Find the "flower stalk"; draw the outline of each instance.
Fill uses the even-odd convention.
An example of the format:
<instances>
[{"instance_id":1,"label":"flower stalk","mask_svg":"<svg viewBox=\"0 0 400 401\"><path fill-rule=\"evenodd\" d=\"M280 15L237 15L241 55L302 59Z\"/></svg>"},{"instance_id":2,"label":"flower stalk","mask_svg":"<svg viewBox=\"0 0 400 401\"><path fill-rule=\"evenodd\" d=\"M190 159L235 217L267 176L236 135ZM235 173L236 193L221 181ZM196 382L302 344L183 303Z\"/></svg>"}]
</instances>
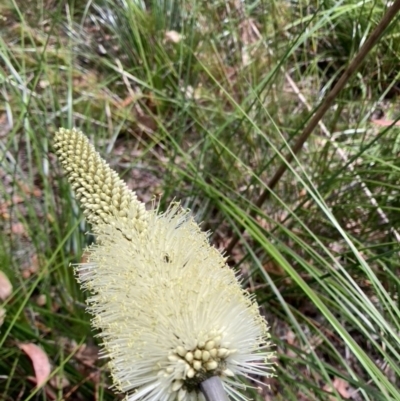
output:
<instances>
[{"instance_id":1,"label":"flower stalk","mask_svg":"<svg viewBox=\"0 0 400 401\"><path fill-rule=\"evenodd\" d=\"M273 375L268 328L253 297L243 290L234 272L227 266L225 258L209 243L208 234L202 232L189 211L174 203L162 214L155 208L148 210L117 176L80 131L61 129L55 135L54 147L74 192L96 236L96 244L88 248L88 262L77 266L76 273L83 289L89 290L88 309L93 316L92 325L100 331L104 356L108 357L115 390L126 393L128 401L196 401L205 398L209 401L226 401L226 393L235 400L247 400L242 391L245 387L239 380L240 375L255 381L255 376L269 377Z\"/></svg>"},{"instance_id":2,"label":"flower stalk","mask_svg":"<svg viewBox=\"0 0 400 401\"><path fill-rule=\"evenodd\" d=\"M200 389L205 397L206 401L229 401L224 389L221 381L218 376L213 376L208 379L200 383Z\"/></svg>"}]
</instances>

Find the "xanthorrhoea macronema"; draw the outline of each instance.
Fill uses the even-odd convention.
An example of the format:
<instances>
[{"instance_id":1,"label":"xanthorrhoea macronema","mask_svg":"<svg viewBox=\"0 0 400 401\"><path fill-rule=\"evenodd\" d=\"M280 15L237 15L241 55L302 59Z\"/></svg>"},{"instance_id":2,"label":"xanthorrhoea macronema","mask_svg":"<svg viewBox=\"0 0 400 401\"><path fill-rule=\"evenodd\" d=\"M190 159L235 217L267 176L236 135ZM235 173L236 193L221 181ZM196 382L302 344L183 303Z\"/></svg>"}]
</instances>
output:
<instances>
[{"instance_id":1,"label":"xanthorrhoea macronema","mask_svg":"<svg viewBox=\"0 0 400 401\"><path fill-rule=\"evenodd\" d=\"M155 208L148 211L102 158L79 130L60 129L55 136L54 148L96 238L96 244L88 249L88 262L77 266L77 276L83 288L90 290L88 309L93 316L93 326L100 330L104 356L108 357L115 388L127 394L126 400L173 401L195 401L204 397L200 388L212 377L221 378L224 390L235 400L246 400L245 387L239 379L241 375L255 379L260 376L269 377L273 372L267 324L260 314L257 303L241 286L235 273L226 265L224 257L209 243L207 234L201 231L189 212L175 202L162 214Z\"/></svg>"}]
</instances>

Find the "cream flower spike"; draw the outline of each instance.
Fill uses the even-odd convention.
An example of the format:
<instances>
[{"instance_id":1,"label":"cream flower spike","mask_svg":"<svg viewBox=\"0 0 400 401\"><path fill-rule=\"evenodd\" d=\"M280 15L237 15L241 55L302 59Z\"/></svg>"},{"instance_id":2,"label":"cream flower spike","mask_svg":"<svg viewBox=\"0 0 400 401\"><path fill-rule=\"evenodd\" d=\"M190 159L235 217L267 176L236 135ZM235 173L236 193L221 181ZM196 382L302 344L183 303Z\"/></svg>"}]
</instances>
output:
<instances>
[{"instance_id":1,"label":"cream flower spike","mask_svg":"<svg viewBox=\"0 0 400 401\"><path fill-rule=\"evenodd\" d=\"M82 287L92 293L88 301L88 309L93 316L92 325L100 331L104 356L108 357L115 388L127 394L125 401L195 401L199 400L216 401L228 400L224 391L234 400L248 400L243 391L247 388L240 380L240 375L262 384L259 376L269 377L273 375L268 329L255 301L241 286L234 272L227 266L223 257L208 241L208 235L200 230L188 211L173 203L165 213L159 214L156 209L145 211L143 206L95 151L80 131L60 129L56 136L57 153L74 189L80 194L80 200L89 221L96 225L97 245L89 247L89 262L78 266L77 275ZM107 189L100 183L97 174L107 185Z\"/></svg>"}]
</instances>

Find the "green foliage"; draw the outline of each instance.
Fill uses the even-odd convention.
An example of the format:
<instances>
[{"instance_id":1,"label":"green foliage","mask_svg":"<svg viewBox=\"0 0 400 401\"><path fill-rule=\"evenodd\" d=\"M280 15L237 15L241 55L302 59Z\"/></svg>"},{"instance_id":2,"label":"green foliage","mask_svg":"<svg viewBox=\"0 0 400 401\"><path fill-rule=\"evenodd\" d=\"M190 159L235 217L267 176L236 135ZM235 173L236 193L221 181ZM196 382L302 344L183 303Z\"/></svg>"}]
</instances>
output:
<instances>
[{"instance_id":1,"label":"green foliage","mask_svg":"<svg viewBox=\"0 0 400 401\"><path fill-rule=\"evenodd\" d=\"M80 399L114 400L103 362L92 358L88 365L82 357L82 343L89 349L96 343L84 306L85 295L79 290L69 264L80 262L84 247L93 241L57 163L52 148L52 136L59 126L82 128L103 156L145 203L158 196L161 210L175 197L193 210L204 229L213 231L212 243L225 249L236 233L241 238L228 260L243 276L243 285L253 292L269 322L278 354L278 375L264 391L278 400L309 400L346 399L378 401L399 400L400 365L399 236L396 230L400 225L398 191L400 178L398 127L383 127L369 121L379 110L385 123L398 119L397 101L400 23L393 23L302 149L263 206L256 202L320 101L382 17L385 5L378 2L205 2L96 0L85 2L4 2L0 7L0 88L3 101L0 105L0 263L13 285L13 293L1 306L7 311L0 333L0 392L7 399L46 399L50 388L61 401L66 395ZM28 342L40 345L51 359L55 377L65 377L69 384L38 390L26 377L33 375L31 362L16 344Z\"/></svg>"}]
</instances>

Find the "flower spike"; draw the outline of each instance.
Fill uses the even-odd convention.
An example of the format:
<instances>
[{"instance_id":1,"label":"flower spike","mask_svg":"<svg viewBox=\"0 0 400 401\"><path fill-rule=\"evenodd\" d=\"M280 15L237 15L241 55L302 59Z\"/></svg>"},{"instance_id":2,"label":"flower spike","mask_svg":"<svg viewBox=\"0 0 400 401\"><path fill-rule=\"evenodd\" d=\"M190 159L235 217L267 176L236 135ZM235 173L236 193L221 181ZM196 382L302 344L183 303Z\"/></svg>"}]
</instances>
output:
<instances>
[{"instance_id":1,"label":"flower spike","mask_svg":"<svg viewBox=\"0 0 400 401\"><path fill-rule=\"evenodd\" d=\"M268 377L273 375L268 329L255 300L242 288L234 272L226 265L224 257L209 244L208 235L200 230L189 211L174 203L161 215L157 209L145 210L144 206L101 158L80 131L60 129L55 138L56 151L88 220L93 226L97 243L89 248L88 262L77 266L76 273L83 289L89 289L88 310L93 316L92 325L100 331L104 356L108 357L115 389L125 393L127 401L198 401L226 401L223 389L234 400L247 400L242 390L246 388L239 380L240 375L255 380L254 375Z\"/></svg>"}]
</instances>

